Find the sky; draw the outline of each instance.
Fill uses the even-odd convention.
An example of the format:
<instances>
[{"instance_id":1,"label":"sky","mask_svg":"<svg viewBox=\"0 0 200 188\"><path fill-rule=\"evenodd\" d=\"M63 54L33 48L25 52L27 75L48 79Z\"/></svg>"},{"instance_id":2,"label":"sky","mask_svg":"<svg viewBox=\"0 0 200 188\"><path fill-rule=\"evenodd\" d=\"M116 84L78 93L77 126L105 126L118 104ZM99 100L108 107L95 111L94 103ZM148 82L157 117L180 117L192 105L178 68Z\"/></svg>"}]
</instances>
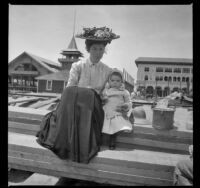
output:
<instances>
[{"instance_id":1,"label":"sky","mask_svg":"<svg viewBox=\"0 0 200 188\"><path fill-rule=\"evenodd\" d=\"M9 5L9 36L8 40L9 46L9 62L25 51L53 61L58 63L58 58L63 57L60 53L68 47L73 35L73 28L75 28L75 34L82 32L83 27L101 27L105 26L111 28L115 34L120 35L119 39L114 40L106 46L106 52L102 58L102 62L113 68L117 68L121 70L125 69L136 81L137 77L137 67L134 61L139 57L153 57L176 58L193 58L192 39L193 35L192 24L192 5ZM78 50L83 53L85 58L89 57L88 53L85 49L85 44L83 39L76 38Z\"/></svg>"}]
</instances>

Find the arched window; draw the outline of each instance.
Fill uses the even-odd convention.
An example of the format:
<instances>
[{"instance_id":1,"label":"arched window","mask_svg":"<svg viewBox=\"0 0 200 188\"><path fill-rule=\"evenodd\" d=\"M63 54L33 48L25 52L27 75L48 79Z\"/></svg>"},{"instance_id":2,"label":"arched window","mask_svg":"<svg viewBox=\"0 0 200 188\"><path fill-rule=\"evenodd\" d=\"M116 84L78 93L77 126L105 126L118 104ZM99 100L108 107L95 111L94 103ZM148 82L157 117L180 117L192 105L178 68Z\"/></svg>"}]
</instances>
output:
<instances>
[{"instance_id":1,"label":"arched window","mask_svg":"<svg viewBox=\"0 0 200 188\"><path fill-rule=\"evenodd\" d=\"M172 79L172 77L170 75L168 78L168 81L171 81Z\"/></svg>"},{"instance_id":2,"label":"arched window","mask_svg":"<svg viewBox=\"0 0 200 188\"><path fill-rule=\"evenodd\" d=\"M187 77L186 80L186 82L189 82L189 77Z\"/></svg>"},{"instance_id":3,"label":"arched window","mask_svg":"<svg viewBox=\"0 0 200 188\"><path fill-rule=\"evenodd\" d=\"M159 76L156 76L155 79L155 81L159 81Z\"/></svg>"},{"instance_id":4,"label":"arched window","mask_svg":"<svg viewBox=\"0 0 200 188\"><path fill-rule=\"evenodd\" d=\"M146 74L144 79L147 80L148 80L148 76Z\"/></svg>"},{"instance_id":5,"label":"arched window","mask_svg":"<svg viewBox=\"0 0 200 188\"><path fill-rule=\"evenodd\" d=\"M180 77L179 78L178 76L177 81L180 82Z\"/></svg>"},{"instance_id":6,"label":"arched window","mask_svg":"<svg viewBox=\"0 0 200 188\"><path fill-rule=\"evenodd\" d=\"M163 81L163 76L160 76L159 80L162 81Z\"/></svg>"},{"instance_id":7,"label":"arched window","mask_svg":"<svg viewBox=\"0 0 200 188\"><path fill-rule=\"evenodd\" d=\"M176 77L173 77L173 81L176 82L177 78L176 80Z\"/></svg>"},{"instance_id":8,"label":"arched window","mask_svg":"<svg viewBox=\"0 0 200 188\"><path fill-rule=\"evenodd\" d=\"M182 82L185 82L185 77L182 77Z\"/></svg>"},{"instance_id":9,"label":"arched window","mask_svg":"<svg viewBox=\"0 0 200 188\"><path fill-rule=\"evenodd\" d=\"M165 81L168 81L168 77L166 75L164 78Z\"/></svg>"}]
</instances>

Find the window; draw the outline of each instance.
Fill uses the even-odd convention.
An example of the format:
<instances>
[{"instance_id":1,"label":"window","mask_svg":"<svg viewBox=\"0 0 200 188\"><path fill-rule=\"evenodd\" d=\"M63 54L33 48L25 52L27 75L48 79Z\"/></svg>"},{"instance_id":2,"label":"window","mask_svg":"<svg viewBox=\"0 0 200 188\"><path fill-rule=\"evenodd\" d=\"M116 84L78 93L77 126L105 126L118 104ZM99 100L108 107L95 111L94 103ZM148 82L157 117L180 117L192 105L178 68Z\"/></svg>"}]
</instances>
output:
<instances>
[{"instance_id":1,"label":"window","mask_svg":"<svg viewBox=\"0 0 200 188\"><path fill-rule=\"evenodd\" d=\"M162 81L163 81L163 76L160 76L159 80Z\"/></svg>"},{"instance_id":2,"label":"window","mask_svg":"<svg viewBox=\"0 0 200 188\"><path fill-rule=\"evenodd\" d=\"M187 77L186 80L186 82L189 82L189 77Z\"/></svg>"},{"instance_id":3,"label":"window","mask_svg":"<svg viewBox=\"0 0 200 188\"><path fill-rule=\"evenodd\" d=\"M144 79L147 80L148 80L148 76L146 74Z\"/></svg>"},{"instance_id":4,"label":"window","mask_svg":"<svg viewBox=\"0 0 200 188\"><path fill-rule=\"evenodd\" d=\"M172 72L172 68L165 68L165 72Z\"/></svg>"},{"instance_id":5,"label":"window","mask_svg":"<svg viewBox=\"0 0 200 188\"><path fill-rule=\"evenodd\" d=\"M181 73L181 68L174 68L174 73Z\"/></svg>"},{"instance_id":6,"label":"window","mask_svg":"<svg viewBox=\"0 0 200 188\"><path fill-rule=\"evenodd\" d=\"M185 82L185 77L182 77L182 82Z\"/></svg>"},{"instance_id":7,"label":"window","mask_svg":"<svg viewBox=\"0 0 200 188\"><path fill-rule=\"evenodd\" d=\"M183 68L183 73L190 73L190 69L188 68Z\"/></svg>"},{"instance_id":8,"label":"window","mask_svg":"<svg viewBox=\"0 0 200 188\"><path fill-rule=\"evenodd\" d=\"M176 77L173 77L173 81L176 82Z\"/></svg>"},{"instance_id":9,"label":"window","mask_svg":"<svg viewBox=\"0 0 200 188\"><path fill-rule=\"evenodd\" d=\"M178 76L177 81L180 82L180 77L179 78Z\"/></svg>"},{"instance_id":10,"label":"window","mask_svg":"<svg viewBox=\"0 0 200 188\"><path fill-rule=\"evenodd\" d=\"M155 79L155 81L159 81L160 77L159 79L159 76L156 76Z\"/></svg>"},{"instance_id":11,"label":"window","mask_svg":"<svg viewBox=\"0 0 200 188\"><path fill-rule=\"evenodd\" d=\"M156 72L163 72L163 68L161 67L156 67Z\"/></svg>"},{"instance_id":12,"label":"window","mask_svg":"<svg viewBox=\"0 0 200 188\"><path fill-rule=\"evenodd\" d=\"M172 76L168 77L168 81L172 82L170 81L172 81L172 77L170 77Z\"/></svg>"},{"instance_id":13,"label":"window","mask_svg":"<svg viewBox=\"0 0 200 188\"><path fill-rule=\"evenodd\" d=\"M25 65L21 64L14 69L17 71L24 71L24 66Z\"/></svg>"},{"instance_id":14,"label":"window","mask_svg":"<svg viewBox=\"0 0 200 188\"><path fill-rule=\"evenodd\" d=\"M166 75L164 78L165 81L168 81L168 77Z\"/></svg>"},{"instance_id":15,"label":"window","mask_svg":"<svg viewBox=\"0 0 200 188\"><path fill-rule=\"evenodd\" d=\"M149 67L145 67L144 70L145 72L149 72Z\"/></svg>"},{"instance_id":16,"label":"window","mask_svg":"<svg viewBox=\"0 0 200 188\"><path fill-rule=\"evenodd\" d=\"M52 81L51 80L47 80L46 89L47 90L52 90Z\"/></svg>"}]
</instances>

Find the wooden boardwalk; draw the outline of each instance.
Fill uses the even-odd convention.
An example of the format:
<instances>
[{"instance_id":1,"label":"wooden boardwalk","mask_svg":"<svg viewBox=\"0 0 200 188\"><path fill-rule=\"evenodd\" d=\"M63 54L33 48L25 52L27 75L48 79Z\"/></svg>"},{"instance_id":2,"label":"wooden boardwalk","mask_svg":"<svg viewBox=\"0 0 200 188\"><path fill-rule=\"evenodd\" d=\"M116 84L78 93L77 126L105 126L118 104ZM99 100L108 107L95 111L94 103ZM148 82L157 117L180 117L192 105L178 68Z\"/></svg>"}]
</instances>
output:
<instances>
[{"instance_id":1,"label":"wooden boardwalk","mask_svg":"<svg viewBox=\"0 0 200 188\"><path fill-rule=\"evenodd\" d=\"M117 146L116 150L109 150L106 143L106 136L103 137L103 141L104 145L101 148L101 150L95 158L93 158L89 164L82 164L60 159L53 153L49 150L40 146L36 141L35 135L39 128L42 117L50 111L47 110L35 109L9 106L8 123L9 128L8 141L8 156L9 168L18 169L29 171L36 173L58 177L65 177L102 183L118 185L172 185L174 167L178 161L189 157L188 146L192 144L193 132L191 131L180 131L176 130L164 131L157 131L150 125L135 124L134 133L129 134L127 133L120 134L117 138Z\"/></svg>"}]
</instances>

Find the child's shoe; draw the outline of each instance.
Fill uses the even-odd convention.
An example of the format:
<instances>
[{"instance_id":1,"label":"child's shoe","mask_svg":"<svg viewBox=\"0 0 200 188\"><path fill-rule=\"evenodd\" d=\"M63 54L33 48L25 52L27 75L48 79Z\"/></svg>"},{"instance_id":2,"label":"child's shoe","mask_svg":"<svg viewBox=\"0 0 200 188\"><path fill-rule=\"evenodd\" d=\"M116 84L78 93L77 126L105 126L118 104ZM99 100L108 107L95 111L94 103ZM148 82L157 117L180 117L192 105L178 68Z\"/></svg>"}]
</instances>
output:
<instances>
[{"instance_id":1,"label":"child's shoe","mask_svg":"<svg viewBox=\"0 0 200 188\"><path fill-rule=\"evenodd\" d=\"M109 148L110 150L114 150L116 146L116 135L114 134L112 135L110 135L110 139Z\"/></svg>"}]
</instances>

